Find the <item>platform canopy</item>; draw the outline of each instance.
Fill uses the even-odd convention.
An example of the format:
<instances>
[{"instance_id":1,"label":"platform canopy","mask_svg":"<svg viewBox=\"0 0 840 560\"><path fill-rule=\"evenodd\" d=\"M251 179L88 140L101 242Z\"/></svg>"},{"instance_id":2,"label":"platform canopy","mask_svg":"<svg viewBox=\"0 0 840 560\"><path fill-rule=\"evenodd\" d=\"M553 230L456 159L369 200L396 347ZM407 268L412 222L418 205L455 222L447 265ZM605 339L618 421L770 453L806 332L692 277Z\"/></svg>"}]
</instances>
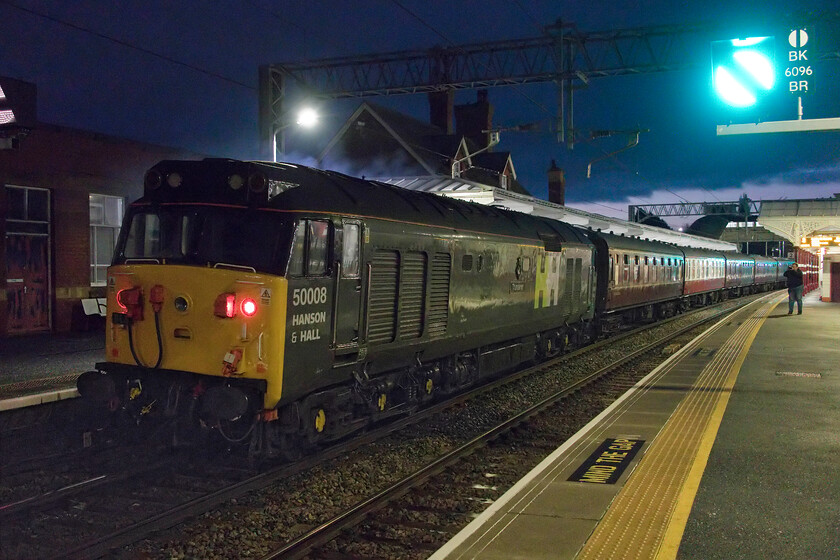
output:
<instances>
[{"instance_id":1,"label":"platform canopy","mask_svg":"<svg viewBox=\"0 0 840 560\"><path fill-rule=\"evenodd\" d=\"M795 245L800 246L802 238L809 236L816 233L840 231L840 197L835 195L835 198L798 200L762 201L758 218L759 223L768 230L792 241ZM801 247L806 250L810 247Z\"/></svg>"},{"instance_id":2,"label":"platform canopy","mask_svg":"<svg viewBox=\"0 0 840 560\"><path fill-rule=\"evenodd\" d=\"M584 228L589 228L615 234L665 242L677 245L723 251L737 251L737 245L719 240L700 237L662 228L631 222L587 212L484 184L459 178L451 178L443 176L415 176L413 177L393 177L377 178L377 180L411 190L427 192L482 204L491 205L525 213L555 219Z\"/></svg>"}]
</instances>

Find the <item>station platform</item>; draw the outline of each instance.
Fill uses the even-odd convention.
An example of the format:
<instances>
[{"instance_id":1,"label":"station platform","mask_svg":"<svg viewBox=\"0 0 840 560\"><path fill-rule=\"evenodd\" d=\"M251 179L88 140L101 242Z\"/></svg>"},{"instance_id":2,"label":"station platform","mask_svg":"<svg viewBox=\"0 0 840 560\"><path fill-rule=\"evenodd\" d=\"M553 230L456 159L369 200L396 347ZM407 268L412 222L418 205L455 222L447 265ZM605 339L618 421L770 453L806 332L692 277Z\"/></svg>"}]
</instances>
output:
<instances>
[{"instance_id":1,"label":"station platform","mask_svg":"<svg viewBox=\"0 0 840 560\"><path fill-rule=\"evenodd\" d=\"M803 315L788 315L786 290L767 295L715 325L681 349L541 463L436 553L430 560L595 559L840 559L840 303L821 302L815 292L805 297Z\"/></svg>"},{"instance_id":2,"label":"station platform","mask_svg":"<svg viewBox=\"0 0 840 560\"><path fill-rule=\"evenodd\" d=\"M83 372L92 369L96 362L104 361L105 351L105 336L103 332L89 332L64 335L44 334L0 339L0 412L22 408L78 396L76 389L76 378Z\"/></svg>"}]
</instances>

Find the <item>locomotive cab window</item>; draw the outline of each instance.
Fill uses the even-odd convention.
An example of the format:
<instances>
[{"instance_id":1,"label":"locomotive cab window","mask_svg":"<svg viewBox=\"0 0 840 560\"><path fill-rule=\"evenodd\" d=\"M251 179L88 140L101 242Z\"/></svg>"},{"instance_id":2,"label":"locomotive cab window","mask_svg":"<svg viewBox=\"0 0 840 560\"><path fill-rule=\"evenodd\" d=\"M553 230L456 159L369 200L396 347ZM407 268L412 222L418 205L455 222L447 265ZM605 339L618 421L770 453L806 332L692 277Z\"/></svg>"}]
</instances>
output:
<instances>
[{"instance_id":1,"label":"locomotive cab window","mask_svg":"<svg viewBox=\"0 0 840 560\"><path fill-rule=\"evenodd\" d=\"M361 224L350 222L343 223L343 242L341 260L341 276L347 278L354 278L359 276L360 272L361 232Z\"/></svg>"},{"instance_id":2,"label":"locomotive cab window","mask_svg":"<svg viewBox=\"0 0 840 560\"><path fill-rule=\"evenodd\" d=\"M128 219L128 225L123 229L115 256L115 264L133 260L156 260L162 264L215 265L223 264L249 267L259 271L274 272L278 266L277 260L284 224L280 218L271 214L244 209L234 210L184 205L161 208L148 208L134 209ZM263 243L242 243L249 239L262 239Z\"/></svg>"},{"instance_id":3,"label":"locomotive cab window","mask_svg":"<svg viewBox=\"0 0 840 560\"><path fill-rule=\"evenodd\" d=\"M291 276L324 276L327 272L327 265L329 242L329 222L321 220L300 220L296 228L287 272Z\"/></svg>"}]
</instances>

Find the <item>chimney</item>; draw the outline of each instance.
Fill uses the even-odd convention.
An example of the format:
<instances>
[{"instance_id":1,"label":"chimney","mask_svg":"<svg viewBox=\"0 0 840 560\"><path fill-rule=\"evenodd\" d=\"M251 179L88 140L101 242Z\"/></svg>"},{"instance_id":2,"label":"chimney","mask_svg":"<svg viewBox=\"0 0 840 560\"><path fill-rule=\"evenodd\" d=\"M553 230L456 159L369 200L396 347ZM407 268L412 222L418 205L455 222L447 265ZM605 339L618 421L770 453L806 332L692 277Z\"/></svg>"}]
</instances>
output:
<instances>
[{"instance_id":1,"label":"chimney","mask_svg":"<svg viewBox=\"0 0 840 560\"><path fill-rule=\"evenodd\" d=\"M549 202L560 205L565 205L565 182L564 171L557 166L555 160L552 159L550 168L548 171L548 198Z\"/></svg>"},{"instance_id":2,"label":"chimney","mask_svg":"<svg viewBox=\"0 0 840 560\"><path fill-rule=\"evenodd\" d=\"M492 105L488 102L488 93L486 89L482 89L477 91L477 99L476 103L455 106L456 128L456 134L460 136L465 136L477 145L478 149L484 148L489 144L490 136L490 132L482 132L492 128L492 118L494 110Z\"/></svg>"},{"instance_id":3,"label":"chimney","mask_svg":"<svg viewBox=\"0 0 840 560\"><path fill-rule=\"evenodd\" d=\"M452 134L453 128L454 89L445 89L445 90L430 92L428 95L430 110L430 123L435 126L443 130L446 135Z\"/></svg>"}]
</instances>

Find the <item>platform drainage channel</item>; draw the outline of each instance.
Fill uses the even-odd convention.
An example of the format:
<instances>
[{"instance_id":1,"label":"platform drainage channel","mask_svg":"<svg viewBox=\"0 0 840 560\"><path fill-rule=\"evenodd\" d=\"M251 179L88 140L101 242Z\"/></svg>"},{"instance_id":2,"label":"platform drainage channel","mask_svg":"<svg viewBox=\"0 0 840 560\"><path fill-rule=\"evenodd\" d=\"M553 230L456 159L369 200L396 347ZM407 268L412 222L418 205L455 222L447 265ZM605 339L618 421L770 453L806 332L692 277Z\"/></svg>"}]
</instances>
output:
<instances>
[{"instance_id":1,"label":"platform drainage channel","mask_svg":"<svg viewBox=\"0 0 840 560\"><path fill-rule=\"evenodd\" d=\"M776 373L777 376L795 377L810 378L822 378L821 373L805 372L778 371Z\"/></svg>"}]
</instances>

